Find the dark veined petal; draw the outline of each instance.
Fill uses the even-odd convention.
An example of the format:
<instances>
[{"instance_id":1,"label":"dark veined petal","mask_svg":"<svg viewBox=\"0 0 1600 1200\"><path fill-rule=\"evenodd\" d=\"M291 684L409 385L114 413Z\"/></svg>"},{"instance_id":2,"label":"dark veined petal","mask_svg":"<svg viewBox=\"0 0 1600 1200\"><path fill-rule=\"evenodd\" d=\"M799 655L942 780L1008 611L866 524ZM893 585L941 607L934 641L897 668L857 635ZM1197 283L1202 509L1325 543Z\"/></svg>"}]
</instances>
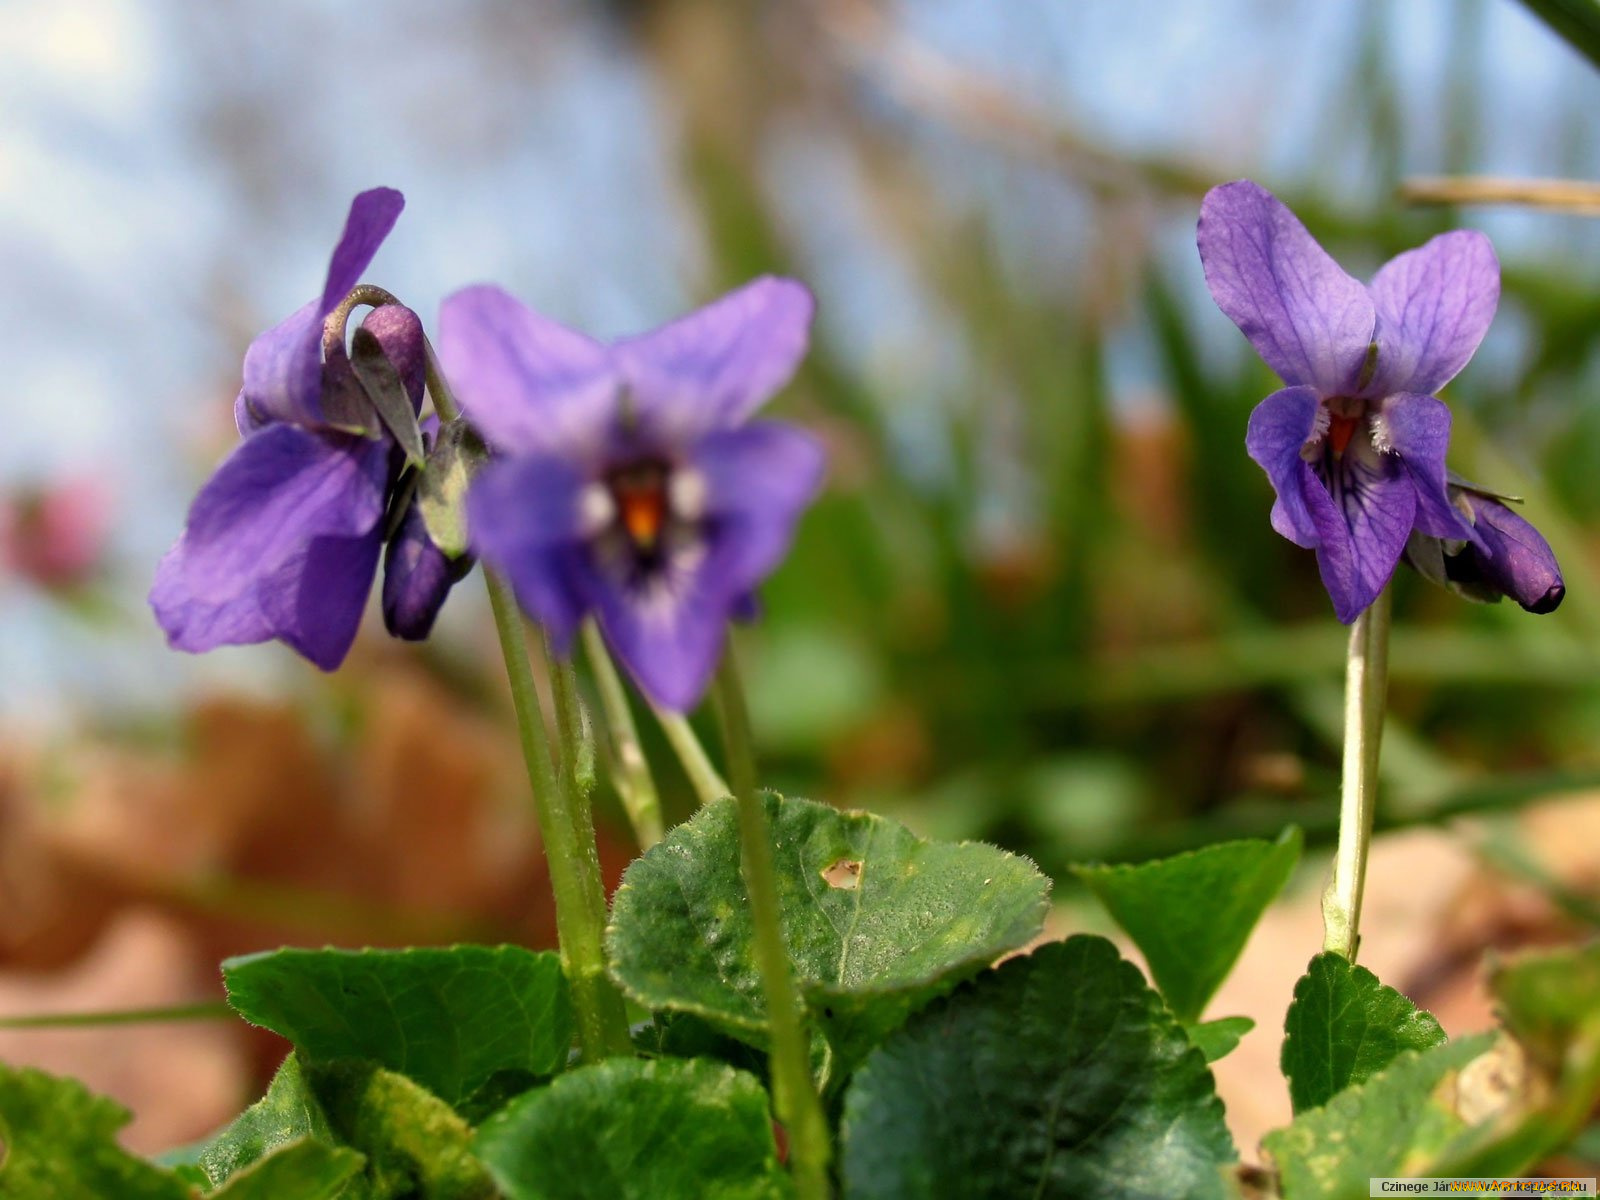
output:
<instances>
[{"instance_id":1,"label":"dark veined petal","mask_svg":"<svg viewBox=\"0 0 1600 1200\"><path fill-rule=\"evenodd\" d=\"M587 608L587 571L580 504L585 480L561 458L527 457L490 462L475 478L466 497L471 544L477 556L506 573L521 608L540 623L563 652L569 645Z\"/></svg>"},{"instance_id":2,"label":"dark veined petal","mask_svg":"<svg viewBox=\"0 0 1600 1200\"><path fill-rule=\"evenodd\" d=\"M1307 507L1318 534L1317 559L1321 577L1341 622L1350 623L1375 600L1393 574L1414 525L1418 492L1398 455L1381 453L1358 433L1339 459L1329 455L1323 473L1306 493Z\"/></svg>"},{"instance_id":3,"label":"dark veined petal","mask_svg":"<svg viewBox=\"0 0 1600 1200\"><path fill-rule=\"evenodd\" d=\"M1373 420L1379 442L1392 448L1401 458L1417 492L1415 528L1433 537L1474 541L1478 538L1471 525L1451 502L1447 491L1445 462L1451 427L1451 415L1445 403L1430 395L1400 394L1388 398Z\"/></svg>"},{"instance_id":4,"label":"dark veined petal","mask_svg":"<svg viewBox=\"0 0 1600 1200\"><path fill-rule=\"evenodd\" d=\"M814 500L825 473L825 457L821 444L811 435L795 427L772 422L762 422L709 435L696 445L692 458L693 468L700 472L706 484L707 527L710 555L707 565L708 586L732 602L735 597L747 594L780 563L789 549L800 513Z\"/></svg>"},{"instance_id":5,"label":"dark veined petal","mask_svg":"<svg viewBox=\"0 0 1600 1200\"><path fill-rule=\"evenodd\" d=\"M490 444L507 452L560 456L589 462L599 453L618 414L620 379L608 348L586 336L539 315L498 287L484 285L466 288L447 298L440 311L439 353L465 413Z\"/></svg>"},{"instance_id":6,"label":"dark veined petal","mask_svg":"<svg viewBox=\"0 0 1600 1200\"><path fill-rule=\"evenodd\" d=\"M1298 545L1309 548L1318 545L1318 531L1305 502L1308 489L1322 488L1300 451L1315 431L1322 405L1315 388L1301 386L1284 389L1270 395L1253 410L1248 425L1246 441L1248 455L1264 469L1278 496L1271 512L1271 524L1278 533Z\"/></svg>"},{"instance_id":7,"label":"dark veined petal","mask_svg":"<svg viewBox=\"0 0 1600 1200\"><path fill-rule=\"evenodd\" d=\"M807 287L793 280L769 276L757 279L697 311L645 334L618 342L614 349L630 388L633 406L643 426L652 434L680 444L709 431L740 425L789 381L806 351L815 303Z\"/></svg>"},{"instance_id":8,"label":"dark veined petal","mask_svg":"<svg viewBox=\"0 0 1600 1200\"><path fill-rule=\"evenodd\" d=\"M1555 611L1564 597L1564 579L1552 550L1537 529L1510 507L1490 497L1472 492L1463 492L1474 513L1480 546L1467 548L1448 565L1452 572L1458 563L1527 610L1539 614Z\"/></svg>"},{"instance_id":9,"label":"dark veined petal","mask_svg":"<svg viewBox=\"0 0 1600 1200\"><path fill-rule=\"evenodd\" d=\"M1424 245L1396 256L1376 274L1370 288L1377 312L1376 340L1379 346L1376 371L1364 394L1380 397L1398 392L1435 394L1465 366L1481 342L1495 314L1500 290L1499 262L1487 237L1475 231L1453 231L1435 237Z\"/></svg>"},{"instance_id":10,"label":"dark veined petal","mask_svg":"<svg viewBox=\"0 0 1600 1200\"><path fill-rule=\"evenodd\" d=\"M321 422L321 341L323 321L358 281L396 221L405 201L395 189L380 188L361 193L353 200L344 230L333 252L321 297L308 302L280 323L257 337L247 350L244 361L242 396L256 417L314 425Z\"/></svg>"},{"instance_id":11,"label":"dark veined petal","mask_svg":"<svg viewBox=\"0 0 1600 1200\"><path fill-rule=\"evenodd\" d=\"M1289 209L1265 189L1247 179L1214 187L1203 200L1197 240L1206 280L1214 300L1287 384L1315 386L1325 397L1352 391L1365 361L1375 326L1374 306L1366 287L1343 271L1322 248Z\"/></svg>"}]
</instances>

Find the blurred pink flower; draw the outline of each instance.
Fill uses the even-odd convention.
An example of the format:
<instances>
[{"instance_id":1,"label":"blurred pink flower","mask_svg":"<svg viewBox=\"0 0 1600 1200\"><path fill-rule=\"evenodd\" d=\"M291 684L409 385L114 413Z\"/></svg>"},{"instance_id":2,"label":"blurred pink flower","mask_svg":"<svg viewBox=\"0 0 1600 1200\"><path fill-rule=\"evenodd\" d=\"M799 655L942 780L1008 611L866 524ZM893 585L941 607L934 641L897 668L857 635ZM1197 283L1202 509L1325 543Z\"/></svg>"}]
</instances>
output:
<instances>
[{"instance_id":1,"label":"blurred pink flower","mask_svg":"<svg viewBox=\"0 0 1600 1200\"><path fill-rule=\"evenodd\" d=\"M105 552L109 528L111 497L101 480L80 475L17 488L0 498L0 569L50 590L70 590L88 583L97 572Z\"/></svg>"}]
</instances>

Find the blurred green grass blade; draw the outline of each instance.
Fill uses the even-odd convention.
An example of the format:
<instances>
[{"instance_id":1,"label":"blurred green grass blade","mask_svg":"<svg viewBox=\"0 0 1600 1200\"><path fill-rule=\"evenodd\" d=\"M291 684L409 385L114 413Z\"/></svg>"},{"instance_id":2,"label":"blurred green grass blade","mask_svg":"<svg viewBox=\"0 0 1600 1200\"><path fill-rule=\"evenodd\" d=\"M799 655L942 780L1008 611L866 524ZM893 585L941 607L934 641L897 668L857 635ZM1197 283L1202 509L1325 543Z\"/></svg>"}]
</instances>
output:
<instances>
[{"instance_id":1,"label":"blurred green grass blade","mask_svg":"<svg viewBox=\"0 0 1600 1200\"><path fill-rule=\"evenodd\" d=\"M1522 0L1524 6L1594 65L1600 68L1600 0Z\"/></svg>"}]
</instances>

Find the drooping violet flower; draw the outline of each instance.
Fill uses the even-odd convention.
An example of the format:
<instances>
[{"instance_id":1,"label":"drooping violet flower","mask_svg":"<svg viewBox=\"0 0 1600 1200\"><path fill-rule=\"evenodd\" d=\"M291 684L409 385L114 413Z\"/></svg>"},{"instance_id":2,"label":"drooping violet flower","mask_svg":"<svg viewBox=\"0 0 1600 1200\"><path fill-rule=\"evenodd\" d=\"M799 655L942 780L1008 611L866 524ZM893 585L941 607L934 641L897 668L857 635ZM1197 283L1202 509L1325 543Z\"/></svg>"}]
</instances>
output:
<instances>
[{"instance_id":1,"label":"drooping violet flower","mask_svg":"<svg viewBox=\"0 0 1600 1200\"><path fill-rule=\"evenodd\" d=\"M687 710L701 697L718 660L728 620L752 612L752 591L783 559L799 515L819 488L825 461L811 436L783 424L747 420L790 377L805 352L813 304L809 291L796 282L767 276L655 331L606 345L548 320L494 286L471 287L446 299L440 319L440 351L465 413L500 458L481 470L468 495L468 521L475 551L505 571L523 608L541 622L563 652L586 614L593 613L615 655L649 696L670 709Z\"/></svg>"},{"instance_id":2,"label":"drooping violet flower","mask_svg":"<svg viewBox=\"0 0 1600 1200\"><path fill-rule=\"evenodd\" d=\"M174 648L197 653L223 645L280 639L325 671L338 667L352 643L377 567L390 491L403 459L394 439L374 417L362 430L346 424L349 406L334 403L361 389L341 341L324 353L324 323L356 285L403 208L401 193L381 187L357 195L333 253L321 295L254 340L246 353L235 415L243 439L199 492L190 509L185 530L159 565L149 599L158 621ZM414 313L397 303L370 311L362 323L404 383L414 410L422 401L424 361L422 328Z\"/></svg>"},{"instance_id":3,"label":"drooping violet flower","mask_svg":"<svg viewBox=\"0 0 1600 1200\"><path fill-rule=\"evenodd\" d=\"M1477 544L1434 538L1414 532L1406 547L1405 560L1427 578L1471 599L1492 603L1507 595L1528 612L1542 614L1554 611L1564 598L1564 582L1557 560L1543 536L1500 497L1452 478L1447 485L1450 498L1472 523L1478 535Z\"/></svg>"},{"instance_id":4,"label":"drooping violet flower","mask_svg":"<svg viewBox=\"0 0 1600 1200\"><path fill-rule=\"evenodd\" d=\"M1451 502L1446 490L1445 458L1451 423L1448 408L1433 395L1460 371L1477 348L1493 316L1499 295L1498 263L1487 237L1472 231L1448 232L1394 258L1365 286L1344 272L1281 201L1252 181L1237 181L1212 189L1202 203L1197 242L1211 296L1288 386L1264 399L1249 418L1247 452L1266 472L1278 495L1270 517L1275 530L1298 545L1316 549L1319 571L1341 621L1352 622L1387 585L1412 532L1466 542L1487 554L1487 541Z\"/></svg>"}]
</instances>

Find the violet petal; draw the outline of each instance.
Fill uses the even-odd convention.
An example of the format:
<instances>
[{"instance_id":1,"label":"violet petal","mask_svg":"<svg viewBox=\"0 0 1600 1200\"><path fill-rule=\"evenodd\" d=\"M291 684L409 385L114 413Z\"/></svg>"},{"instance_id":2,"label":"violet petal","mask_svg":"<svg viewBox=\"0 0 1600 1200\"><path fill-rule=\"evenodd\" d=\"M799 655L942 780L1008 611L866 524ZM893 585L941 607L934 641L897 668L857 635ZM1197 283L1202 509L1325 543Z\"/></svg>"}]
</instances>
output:
<instances>
[{"instance_id":1,"label":"violet petal","mask_svg":"<svg viewBox=\"0 0 1600 1200\"><path fill-rule=\"evenodd\" d=\"M496 286L473 286L454 293L441 306L438 352L465 414L490 444L501 450L534 455L561 455L589 461L596 456L617 417L620 381L608 349L585 335L542 317Z\"/></svg>"},{"instance_id":2,"label":"violet petal","mask_svg":"<svg viewBox=\"0 0 1600 1200\"><path fill-rule=\"evenodd\" d=\"M1217 304L1287 384L1316 386L1324 396L1352 391L1367 356L1375 324L1374 304L1365 287L1342 270L1283 203L1259 185L1245 179L1212 188L1202 203L1197 239L1206 281Z\"/></svg>"},{"instance_id":3,"label":"violet petal","mask_svg":"<svg viewBox=\"0 0 1600 1200\"><path fill-rule=\"evenodd\" d=\"M740 425L789 381L806 351L815 303L807 287L793 280L770 276L759 278L704 307L648 333L618 342L614 349L627 380L639 420L652 434L681 445L705 432Z\"/></svg>"},{"instance_id":4,"label":"violet petal","mask_svg":"<svg viewBox=\"0 0 1600 1200\"><path fill-rule=\"evenodd\" d=\"M542 625L563 652L575 634L586 608L586 569L579 506L584 481L564 460L547 457L526 457L491 462L475 477L467 496L468 522L474 553L506 574L521 607Z\"/></svg>"},{"instance_id":5,"label":"violet petal","mask_svg":"<svg viewBox=\"0 0 1600 1200\"><path fill-rule=\"evenodd\" d=\"M343 233L332 255L321 298L309 302L251 342L244 359L242 393L258 416L313 425L320 423L321 343L323 321L359 280L398 217L404 203L399 191L378 187L354 197Z\"/></svg>"},{"instance_id":6,"label":"violet petal","mask_svg":"<svg viewBox=\"0 0 1600 1200\"><path fill-rule=\"evenodd\" d=\"M1375 422L1379 435L1400 457L1417 491L1415 528L1434 537L1473 541L1478 540L1471 524L1450 501L1446 485L1447 475L1445 462L1451 428L1451 415L1447 406L1433 396L1404 393L1387 398Z\"/></svg>"},{"instance_id":7,"label":"violet petal","mask_svg":"<svg viewBox=\"0 0 1600 1200\"><path fill-rule=\"evenodd\" d=\"M1318 533L1305 501L1308 487L1321 487L1300 451L1315 430L1321 404L1315 389L1307 386L1285 388L1268 396L1251 412L1246 437L1247 452L1265 471L1277 494L1271 513L1271 525L1281 535L1300 546L1308 548L1318 545Z\"/></svg>"},{"instance_id":8,"label":"violet petal","mask_svg":"<svg viewBox=\"0 0 1600 1200\"><path fill-rule=\"evenodd\" d=\"M1377 312L1376 339L1379 346L1376 372L1365 393L1374 397L1400 392L1436 393L1466 365L1484 337L1496 311L1500 288L1499 263L1487 237L1475 231L1454 231L1434 237L1424 245L1396 256L1376 274L1370 288Z\"/></svg>"},{"instance_id":9,"label":"violet petal","mask_svg":"<svg viewBox=\"0 0 1600 1200\"><path fill-rule=\"evenodd\" d=\"M1413 528L1418 492L1397 455L1379 453L1359 439L1352 440L1342 458L1327 458L1326 479L1318 477L1306 493L1307 507L1318 534L1317 559L1321 577L1341 622L1350 623L1375 600L1393 574Z\"/></svg>"},{"instance_id":10,"label":"violet petal","mask_svg":"<svg viewBox=\"0 0 1600 1200\"><path fill-rule=\"evenodd\" d=\"M825 456L820 442L799 428L772 422L761 422L712 434L697 443L691 461L704 477L707 490L707 535L709 547L705 587L728 605L749 592L777 566L787 554L799 516L816 495L825 471Z\"/></svg>"}]
</instances>

